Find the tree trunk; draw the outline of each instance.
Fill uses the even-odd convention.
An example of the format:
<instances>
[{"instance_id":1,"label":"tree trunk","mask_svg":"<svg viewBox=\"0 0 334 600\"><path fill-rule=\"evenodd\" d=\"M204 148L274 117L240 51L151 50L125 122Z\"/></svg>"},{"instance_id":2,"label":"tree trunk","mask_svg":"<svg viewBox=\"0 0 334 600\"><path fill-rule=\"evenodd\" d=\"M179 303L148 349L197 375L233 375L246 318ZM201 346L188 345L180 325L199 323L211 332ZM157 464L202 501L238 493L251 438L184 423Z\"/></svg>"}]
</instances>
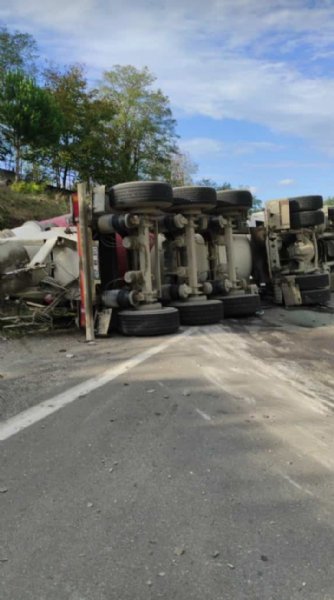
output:
<instances>
[{"instance_id":1,"label":"tree trunk","mask_svg":"<svg viewBox=\"0 0 334 600\"><path fill-rule=\"evenodd\" d=\"M63 172L62 183L62 188L65 189L66 189L66 184L68 171L68 167L67 164L64 168Z\"/></svg>"},{"instance_id":2,"label":"tree trunk","mask_svg":"<svg viewBox=\"0 0 334 600\"><path fill-rule=\"evenodd\" d=\"M16 141L15 146L15 182L19 181L20 177L20 173L21 153L21 146L19 141Z\"/></svg>"}]
</instances>

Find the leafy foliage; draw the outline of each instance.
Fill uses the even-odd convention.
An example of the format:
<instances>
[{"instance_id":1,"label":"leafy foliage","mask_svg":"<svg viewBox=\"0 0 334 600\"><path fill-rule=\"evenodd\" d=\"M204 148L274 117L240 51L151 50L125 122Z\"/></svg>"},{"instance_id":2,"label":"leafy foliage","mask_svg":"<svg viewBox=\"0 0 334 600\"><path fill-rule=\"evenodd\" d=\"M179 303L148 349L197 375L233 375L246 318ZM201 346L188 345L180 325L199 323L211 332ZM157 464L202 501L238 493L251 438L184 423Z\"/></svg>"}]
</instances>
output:
<instances>
[{"instance_id":1,"label":"leafy foliage","mask_svg":"<svg viewBox=\"0 0 334 600\"><path fill-rule=\"evenodd\" d=\"M37 195L45 192L47 185L46 183L38 183L34 181L18 181L12 183L11 188L12 192L18 192L26 194L33 194Z\"/></svg>"},{"instance_id":2,"label":"leafy foliage","mask_svg":"<svg viewBox=\"0 0 334 600\"><path fill-rule=\"evenodd\" d=\"M63 74L59 69L51 68L44 72L46 88L52 96L61 114L61 126L59 138L52 147L41 155L41 162L46 165L54 172L57 185L65 188L67 184L67 179L71 171L80 171L78 165L83 143L90 134L92 128L89 124L88 114L92 97L87 88L87 84L82 67L78 65L71 65Z\"/></svg>"},{"instance_id":3,"label":"leafy foliage","mask_svg":"<svg viewBox=\"0 0 334 600\"><path fill-rule=\"evenodd\" d=\"M37 57L37 44L33 37L29 34L16 31L13 33L9 32L6 27L0 27L0 73L4 74L10 71L19 70L29 74L34 74L36 71L35 61Z\"/></svg>"},{"instance_id":4,"label":"leafy foliage","mask_svg":"<svg viewBox=\"0 0 334 600\"><path fill-rule=\"evenodd\" d=\"M50 67L44 71L42 88L32 77L37 71L38 48L35 40L29 33L11 32L5 27L0 27L0 160L13 156L17 180L23 173L32 181L51 181L64 188L69 186L79 179L111 185L121 182L141 179L168 180L174 185L192 185L197 166L188 154L181 152L177 144L176 125L167 96L155 86L156 79L147 67L139 70L130 65L124 66L116 65L104 74L98 89L91 89L88 84L84 69L81 65L71 65L64 68ZM203 178L196 185L209 186L219 190L232 188L227 181L220 185L210 179ZM254 198L254 211L261 207L260 200Z\"/></svg>"},{"instance_id":5,"label":"leafy foliage","mask_svg":"<svg viewBox=\"0 0 334 600\"><path fill-rule=\"evenodd\" d=\"M171 155L177 151L176 142L175 121L172 117L168 99L161 91L152 89L155 78L146 67L140 71L131 65L125 66L116 65L112 70L104 73L104 78L99 90L100 98L108 102L113 106L114 114L109 123L112 144L110 146L112 161L109 175L111 183L141 179L155 179L168 178L171 168Z\"/></svg>"},{"instance_id":6,"label":"leafy foliage","mask_svg":"<svg viewBox=\"0 0 334 600\"><path fill-rule=\"evenodd\" d=\"M16 177L19 178L23 148L28 145L36 149L50 146L58 140L61 124L61 116L54 100L48 92L36 85L35 81L21 72L9 72L5 73L0 91L0 119L1 135L5 142L11 145L15 153Z\"/></svg>"}]
</instances>

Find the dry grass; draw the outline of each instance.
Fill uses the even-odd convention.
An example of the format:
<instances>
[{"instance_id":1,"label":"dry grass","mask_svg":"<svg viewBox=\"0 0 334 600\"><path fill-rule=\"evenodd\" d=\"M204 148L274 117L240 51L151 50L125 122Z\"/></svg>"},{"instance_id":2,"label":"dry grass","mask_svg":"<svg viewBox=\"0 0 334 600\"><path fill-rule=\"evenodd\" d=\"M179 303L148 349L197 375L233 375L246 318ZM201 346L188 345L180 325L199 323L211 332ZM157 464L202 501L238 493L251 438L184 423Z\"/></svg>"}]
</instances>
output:
<instances>
[{"instance_id":1,"label":"dry grass","mask_svg":"<svg viewBox=\"0 0 334 600\"><path fill-rule=\"evenodd\" d=\"M47 193L37 195L20 193L11 191L9 187L0 187L0 229L10 228L18 226L28 220L41 220L67 213L69 208L68 204L68 200L64 195Z\"/></svg>"}]
</instances>

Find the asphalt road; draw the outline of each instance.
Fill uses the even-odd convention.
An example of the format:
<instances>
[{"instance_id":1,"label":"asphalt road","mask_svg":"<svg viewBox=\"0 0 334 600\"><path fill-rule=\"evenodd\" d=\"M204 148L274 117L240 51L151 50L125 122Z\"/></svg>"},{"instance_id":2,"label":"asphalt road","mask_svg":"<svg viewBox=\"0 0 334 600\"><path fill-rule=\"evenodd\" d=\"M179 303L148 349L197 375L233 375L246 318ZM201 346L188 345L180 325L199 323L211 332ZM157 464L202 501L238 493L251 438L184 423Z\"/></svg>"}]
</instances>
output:
<instances>
[{"instance_id":1,"label":"asphalt road","mask_svg":"<svg viewBox=\"0 0 334 600\"><path fill-rule=\"evenodd\" d=\"M200 328L137 365L105 385L80 398L1 443L0 511L1 527L0 552L0 600L274 600L334 600L334 463L333 420L334 396L332 375L333 327L322 330L287 330L254 321ZM159 340L131 341L131 355L163 342Z\"/></svg>"}]
</instances>

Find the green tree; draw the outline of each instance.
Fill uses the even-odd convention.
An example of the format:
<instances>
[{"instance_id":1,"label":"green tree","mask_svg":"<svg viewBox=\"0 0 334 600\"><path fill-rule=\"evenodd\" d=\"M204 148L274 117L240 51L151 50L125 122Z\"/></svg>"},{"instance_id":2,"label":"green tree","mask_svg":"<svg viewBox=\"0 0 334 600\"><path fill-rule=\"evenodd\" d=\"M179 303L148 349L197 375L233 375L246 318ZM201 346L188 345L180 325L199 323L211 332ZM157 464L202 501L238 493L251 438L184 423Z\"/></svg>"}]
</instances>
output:
<instances>
[{"instance_id":1,"label":"green tree","mask_svg":"<svg viewBox=\"0 0 334 600\"><path fill-rule=\"evenodd\" d=\"M81 123L81 136L76 148L73 158L73 168L78 174L79 178L89 182L102 183L110 183L112 180L112 175L114 171L114 153L115 140L114 133L110 127L109 123L113 116L114 112L112 104L106 100L97 98L92 96L87 104L84 117Z\"/></svg>"},{"instance_id":2,"label":"green tree","mask_svg":"<svg viewBox=\"0 0 334 600\"><path fill-rule=\"evenodd\" d=\"M0 129L2 138L12 148L15 159L15 170L16 180L20 178L21 163L26 147L31 147L35 149L49 146L58 139L61 125L61 115L53 98L47 91L37 86L33 79L28 77L22 72L9 72L5 74L0 90Z\"/></svg>"},{"instance_id":3,"label":"green tree","mask_svg":"<svg viewBox=\"0 0 334 600\"><path fill-rule=\"evenodd\" d=\"M74 168L74 163L82 137L82 129L89 100L87 88L87 82L82 67L78 65L70 65L64 73L57 68L49 68L44 72L45 86L53 97L62 115L62 125L58 142L41 155L41 159L44 164L47 164L53 173L58 186L65 188L67 184L67 180L70 173Z\"/></svg>"},{"instance_id":4,"label":"green tree","mask_svg":"<svg viewBox=\"0 0 334 600\"><path fill-rule=\"evenodd\" d=\"M29 34L16 31L12 33L5 27L0 27L0 74L4 74L9 71L15 71L19 70L26 73L33 74L36 70L36 60L38 53L37 44L33 37Z\"/></svg>"},{"instance_id":5,"label":"green tree","mask_svg":"<svg viewBox=\"0 0 334 600\"><path fill-rule=\"evenodd\" d=\"M324 205L329 206L334 206L334 197L329 197L324 201Z\"/></svg>"},{"instance_id":6,"label":"green tree","mask_svg":"<svg viewBox=\"0 0 334 600\"><path fill-rule=\"evenodd\" d=\"M41 162L51 170L58 186L66 188L71 178L76 177L90 181L106 181L106 175L110 169L109 163L114 144L114 137L109 125L114 113L112 105L109 101L99 98L96 90L89 90L83 67L79 65L71 65L63 72L58 69L51 68L44 72L46 87L53 96L62 114L62 128L58 143L46 150L40 158Z\"/></svg>"},{"instance_id":7,"label":"green tree","mask_svg":"<svg viewBox=\"0 0 334 600\"><path fill-rule=\"evenodd\" d=\"M171 157L177 150L176 144L175 121L172 116L168 98L164 95L160 89L151 89L156 79L145 66L141 71L132 66L124 66L116 65L112 70L104 73L104 78L99 88L100 98L111 103L114 108L114 115L109 124L113 143L110 148L110 165L111 169L108 175L110 183L115 183L140 179L168 179L171 171Z\"/></svg>"}]
</instances>

